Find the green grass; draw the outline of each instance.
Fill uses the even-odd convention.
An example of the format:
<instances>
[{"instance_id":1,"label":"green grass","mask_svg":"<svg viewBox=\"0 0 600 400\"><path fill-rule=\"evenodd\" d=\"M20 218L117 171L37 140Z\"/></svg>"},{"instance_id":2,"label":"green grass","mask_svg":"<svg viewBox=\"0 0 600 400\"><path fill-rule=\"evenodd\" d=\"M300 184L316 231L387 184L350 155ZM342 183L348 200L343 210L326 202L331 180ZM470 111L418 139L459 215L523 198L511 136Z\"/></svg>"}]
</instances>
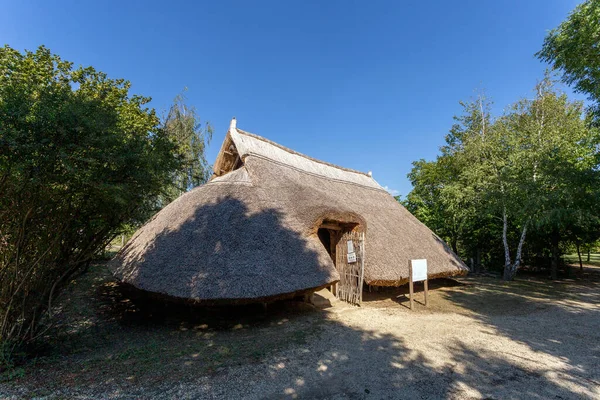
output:
<instances>
[{"instance_id":1,"label":"green grass","mask_svg":"<svg viewBox=\"0 0 600 400\"><path fill-rule=\"evenodd\" d=\"M591 253L590 256L590 260L588 263L587 258L587 254L582 254L582 258L583 264L598 266L600 267L600 253ZM577 254L571 254L569 255L565 255L564 257L565 261L569 263L576 264L576 266L579 262Z\"/></svg>"}]
</instances>

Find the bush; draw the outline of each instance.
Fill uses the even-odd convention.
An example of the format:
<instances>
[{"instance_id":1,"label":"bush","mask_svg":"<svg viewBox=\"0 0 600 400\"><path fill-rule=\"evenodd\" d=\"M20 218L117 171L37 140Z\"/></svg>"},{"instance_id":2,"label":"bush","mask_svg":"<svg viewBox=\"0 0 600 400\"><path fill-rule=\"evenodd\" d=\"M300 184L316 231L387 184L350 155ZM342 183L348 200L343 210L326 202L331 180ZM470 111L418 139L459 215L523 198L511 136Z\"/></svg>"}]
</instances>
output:
<instances>
[{"instance_id":1,"label":"bush","mask_svg":"<svg viewBox=\"0 0 600 400\"><path fill-rule=\"evenodd\" d=\"M154 110L146 108L149 98L129 94L130 83L122 79L112 79L90 67L75 67L43 47L34 52L20 52L6 46L0 49L0 341L4 354L10 354L16 345L34 340L42 334L52 308L52 301L62 286L75 274L85 269L94 255L103 249L119 232L120 226L142 222L156 209L157 199L171 183L173 173L179 167L173 143L162 128Z\"/></svg>"}]
</instances>

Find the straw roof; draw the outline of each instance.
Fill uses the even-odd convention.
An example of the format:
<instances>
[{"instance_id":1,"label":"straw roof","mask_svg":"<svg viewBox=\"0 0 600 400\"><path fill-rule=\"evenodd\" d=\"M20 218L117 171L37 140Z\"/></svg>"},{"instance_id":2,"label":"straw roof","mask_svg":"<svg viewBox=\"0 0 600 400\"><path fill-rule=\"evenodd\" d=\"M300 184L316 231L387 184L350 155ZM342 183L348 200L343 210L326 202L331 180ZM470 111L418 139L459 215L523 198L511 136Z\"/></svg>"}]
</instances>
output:
<instances>
[{"instance_id":1,"label":"straw roof","mask_svg":"<svg viewBox=\"0 0 600 400\"><path fill-rule=\"evenodd\" d=\"M185 194L164 208L140 229L110 264L115 275L124 282L144 290L176 298L208 302L250 301L265 300L304 293L330 285L340 279L334 263L317 236L318 227L325 221L358 224L358 229L366 231L365 282L372 285L397 286L407 282L409 259L427 258L430 278L466 274L466 267L444 242L413 216L388 193L368 174L339 167L307 157L255 135L237 129L233 122L214 165L215 174L208 183Z\"/></svg>"}]
</instances>

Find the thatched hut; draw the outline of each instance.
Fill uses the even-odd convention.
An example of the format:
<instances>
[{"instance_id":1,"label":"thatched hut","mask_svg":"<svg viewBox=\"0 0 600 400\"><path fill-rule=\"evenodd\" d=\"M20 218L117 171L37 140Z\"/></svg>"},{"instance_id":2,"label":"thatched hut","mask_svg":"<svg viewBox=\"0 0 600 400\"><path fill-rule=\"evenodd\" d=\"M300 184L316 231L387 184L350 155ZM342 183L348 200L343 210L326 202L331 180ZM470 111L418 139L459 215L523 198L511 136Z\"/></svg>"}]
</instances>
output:
<instances>
[{"instance_id":1,"label":"thatched hut","mask_svg":"<svg viewBox=\"0 0 600 400\"><path fill-rule=\"evenodd\" d=\"M120 280L137 288L173 298L212 303L265 301L307 293L329 286L344 296L343 290L334 286L341 278L344 287L351 285L357 293L362 291L363 284L382 286L398 286L406 283L409 276L409 259L427 258L430 278L465 274L466 267L444 242L413 216L368 174L346 169L305 156L258 136L237 129L234 118L214 165L214 175L209 182L183 195L163 209L139 230L109 265Z\"/></svg>"}]
</instances>

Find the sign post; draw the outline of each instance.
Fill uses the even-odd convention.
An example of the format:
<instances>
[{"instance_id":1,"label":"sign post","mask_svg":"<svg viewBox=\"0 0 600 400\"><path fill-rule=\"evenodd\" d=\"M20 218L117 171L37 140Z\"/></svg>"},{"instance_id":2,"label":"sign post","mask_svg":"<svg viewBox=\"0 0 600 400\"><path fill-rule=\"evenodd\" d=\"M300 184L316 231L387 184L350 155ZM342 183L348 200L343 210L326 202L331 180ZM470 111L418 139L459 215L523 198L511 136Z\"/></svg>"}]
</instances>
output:
<instances>
[{"instance_id":1,"label":"sign post","mask_svg":"<svg viewBox=\"0 0 600 400\"><path fill-rule=\"evenodd\" d=\"M428 284L427 263L427 259L419 259L417 260L409 260L409 285L410 307L411 311L413 308L414 282L424 281L424 292L425 306L428 306Z\"/></svg>"}]
</instances>

